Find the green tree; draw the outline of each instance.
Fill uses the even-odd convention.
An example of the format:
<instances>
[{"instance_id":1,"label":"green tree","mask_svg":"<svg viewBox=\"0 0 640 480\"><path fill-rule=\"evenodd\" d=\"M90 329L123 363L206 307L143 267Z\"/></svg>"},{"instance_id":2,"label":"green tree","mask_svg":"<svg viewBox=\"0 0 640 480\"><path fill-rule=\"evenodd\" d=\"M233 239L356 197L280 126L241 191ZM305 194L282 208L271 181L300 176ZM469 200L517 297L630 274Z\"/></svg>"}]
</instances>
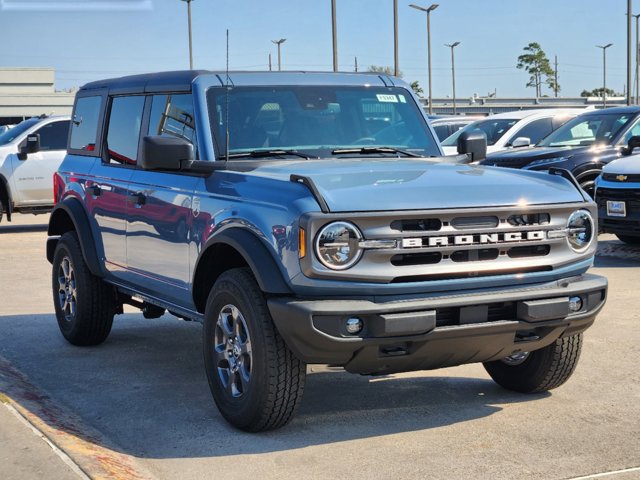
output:
<instances>
[{"instance_id":1,"label":"green tree","mask_svg":"<svg viewBox=\"0 0 640 480\"><path fill-rule=\"evenodd\" d=\"M413 81L410 85L414 92L414 93L420 97L422 97L423 91L422 87L420 86L418 81L416 80L417 81Z\"/></svg>"},{"instance_id":2,"label":"green tree","mask_svg":"<svg viewBox=\"0 0 640 480\"><path fill-rule=\"evenodd\" d=\"M581 92L580 97L603 97L603 89L604 88L600 87L589 91L585 89ZM624 96L623 94L616 92L612 89L606 87L606 95L609 97L621 96L620 97Z\"/></svg>"},{"instance_id":3,"label":"green tree","mask_svg":"<svg viewBox=\"0 0 640 480\"><path fill-rule=\"evenodd\" d=\"M380 66L372 65L370 66L369 66L367 71L369 72L380 73L387 75L393 76L394 74L394 69L388 66ZM398 72L398 77L402 78L403 76L402 72Z\"/></svg>"},{"instance_id":4,"label":"green tree","mask_svg":"<svg viewBox=\"0 0 640 480\"><path fill-rule=\"evenodd\" d=\"M519 56L517 66L518 69L524 69L530 75L529 82L525 85L528 87L534 87L536 91L536 97L542 97L542 85L545 84L553 91L560 92L560 86L556 84L554 71L551 67L549 60L538 42L530 42L524 49L525 53Z\"/></svg>"}]
</instances>

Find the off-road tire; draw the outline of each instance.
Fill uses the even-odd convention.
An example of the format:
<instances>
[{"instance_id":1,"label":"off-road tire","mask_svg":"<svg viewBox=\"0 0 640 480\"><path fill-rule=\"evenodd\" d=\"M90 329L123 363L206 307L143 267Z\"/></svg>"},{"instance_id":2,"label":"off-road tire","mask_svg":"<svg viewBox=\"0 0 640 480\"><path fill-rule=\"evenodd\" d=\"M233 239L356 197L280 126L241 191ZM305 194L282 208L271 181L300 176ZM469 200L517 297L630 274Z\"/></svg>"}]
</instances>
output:
<instances>
[{"instance_id":1,"label":"off-road tire","mask_svg":"<svg viewBox=\"0 0 640 480\"><path fill-rule=\"evenodd\" d=\"M501 360L484 363L484 367L496 383L509 390L524 393L544 392L558 387L567 381L576 368L580 356L582 341L582 334L560 338L548 346L530 353L522 363L515 365L510 365Z\"/></svg>"},{"instance_id":2,"label":"off-road tire","mask_svg":"<svg viewBox=\"0 0 640 480\"><path fill-rule=\"evenodd\" d=\"M256 432L279 428L289 422L301 402L306 374L306 364L299 360L289 349L275 327L268 310L264 294L259 288L250 270L243 268L236 268L223 273L216 281L209 295L206 306L203 333L203 348L205 368L210 388L215 402L222 415L230 423L241 430ZM235 321L243 332L235 342L239 345L249 343L250 358L246 353L240 355L242 367L238 367L234 358L225 359L224 346L233 335L225 336L220 325L225 322ZM246 385L242 384L240 377L232 376L232 361L241 374L245 373ZM232 377L235 385L239 382L243 390L240 394L229 387ZM226 356L231 357L231 350L226 349ZM249 357L250 371L245 368ZM234 312L236 316L234 321L229 313Z\"/></svg>"},{"instance_id":3,"label":"off-road tire","mask_svg":"<svg viewBox=\"0 0 640 480\"><path fill-rule=\"evenodd\" d=\"M105 341L111 331L115 309L115 296L113 288L98 277L94 276L89 270L84 260L76 232L66 232L58 241L53 258L52 279L53 300L57 321L61 332L67 341L76 346L88 346L97 345ZM66 291L73 299L74 307L70 307L63 297ZM70 273L65 275L65 270Z\"/></svg>"},{"instance_id":4,"label":"off-road tire","mask_svg":"<svg viewBox=\"0 0 640 480\"><path fill-rule=\"evenodd\" d=\"M640 245L640 236L625 235L621 234L616 234L616 237L623 242L630 245Z\"/></svg>"}]
</instances>

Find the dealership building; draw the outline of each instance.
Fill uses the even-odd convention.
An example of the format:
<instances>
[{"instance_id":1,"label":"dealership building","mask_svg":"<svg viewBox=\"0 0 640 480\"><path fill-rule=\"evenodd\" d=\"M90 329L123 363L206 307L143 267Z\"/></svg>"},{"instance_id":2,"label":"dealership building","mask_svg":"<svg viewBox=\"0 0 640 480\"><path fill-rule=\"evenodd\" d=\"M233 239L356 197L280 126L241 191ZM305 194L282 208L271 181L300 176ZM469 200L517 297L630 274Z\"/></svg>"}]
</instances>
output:
<instances>
[{"instance_id":1,"label":"dealership building","mask_svg":"<svg viewBox=\"0 0 640 480\"><path fill-rule=\"evenodd\" d=\"M54 87L55 73L54 68L0 68L0 125L20 123L23 119L44 114L54 114L58 115L71 113L75 92L56 92Z\"/></svg>"}]
</instances>

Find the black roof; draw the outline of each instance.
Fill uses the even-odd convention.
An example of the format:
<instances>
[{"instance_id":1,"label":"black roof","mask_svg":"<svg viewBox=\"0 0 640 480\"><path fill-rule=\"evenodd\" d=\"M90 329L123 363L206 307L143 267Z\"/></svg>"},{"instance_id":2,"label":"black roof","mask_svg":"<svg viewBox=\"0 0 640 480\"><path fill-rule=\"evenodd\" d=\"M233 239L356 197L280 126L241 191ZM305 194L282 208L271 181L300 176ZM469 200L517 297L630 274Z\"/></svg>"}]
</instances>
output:
<instances>
[{"instance_id":1,"label":"black roof","mask_svg":"<svg viewBox=\"0 0 640 480\"><path fill-rule=\"evenodd\" d=\"M104 88L109 88L111 92L118 93L123 93L177 91L190 91L193 80L200 75L214 73L206 70L185 70L181 71L174 71L134 75L96 81L85 84L80 90L90 90Z\"/></svg>"}]
</instances>

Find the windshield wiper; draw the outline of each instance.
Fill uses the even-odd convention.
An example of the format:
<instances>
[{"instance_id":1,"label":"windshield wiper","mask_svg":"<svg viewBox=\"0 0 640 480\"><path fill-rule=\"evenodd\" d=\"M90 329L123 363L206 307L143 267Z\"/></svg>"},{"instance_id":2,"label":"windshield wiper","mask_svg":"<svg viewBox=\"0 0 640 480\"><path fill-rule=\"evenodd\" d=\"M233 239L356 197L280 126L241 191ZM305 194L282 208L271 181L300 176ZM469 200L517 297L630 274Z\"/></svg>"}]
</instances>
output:
<instances>
[{"instance_id":1,"label":"windshield wiper","mask_svg":"<svg viewBox=\"0 0 640 480\"><path fill-rule=\"evenodd\" d=\"M346 154L360 154L362 155L380 153L393 153L407 156L412 157L421 157L421 155L410 152L405 150L399 149L393 147L379 146L375 146L373 147L343 148L333 150L331 153L335 155Z\"/></svg>"},{"instance_id":2,"label":"windshield wiper","mask_svg":"<svg viewBox=\"0 0 640 480\"><path fill-rule=\"evenodd\" d=\"M288 155L295 156L306 159L319 158L303 153L299 152L295 150L279 149L273 149L271 150L256 150L245 152L229 154L227 159L242 158L261 158L275 156L284 156Z\"/></svg>"}]
</instances>

